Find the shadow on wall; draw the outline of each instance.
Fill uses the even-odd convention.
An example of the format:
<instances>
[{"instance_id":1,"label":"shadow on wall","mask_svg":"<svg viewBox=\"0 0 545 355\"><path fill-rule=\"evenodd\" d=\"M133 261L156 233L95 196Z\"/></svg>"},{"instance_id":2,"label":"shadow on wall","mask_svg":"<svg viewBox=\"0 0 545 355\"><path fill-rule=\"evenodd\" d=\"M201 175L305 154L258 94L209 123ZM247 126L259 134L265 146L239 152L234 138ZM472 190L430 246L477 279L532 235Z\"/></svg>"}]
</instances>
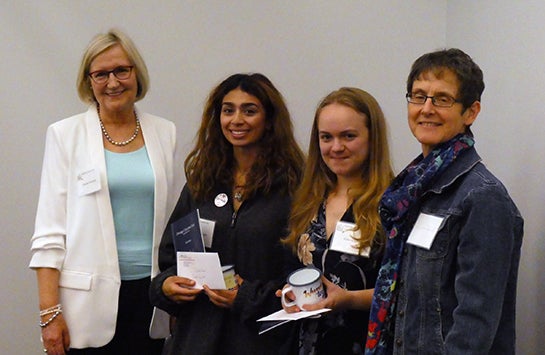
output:
<instances>
[{"instance_id":1,"label":"shadow on wall","mask_svg":"<svg viewBox=\"0 0 545 355\"><path fill-rule=\"evenodd\" d=\"M531 265L533 267L540 266L536 269L532 271L536 274L535 286L536 288L535 295L536 299L531 304L535 305L536 309L530 310L528 311L538 315L534 331L535 339L535 349L541 349L542 352L545 347L545 302L543 301L545 293L545 272L543 272L543 267L545 264L545 232L541 232L541 236L536 240L538 249L535 252L536 258ZM543 221L545 221L544 217Z\"/></svg>"}]
</instances>

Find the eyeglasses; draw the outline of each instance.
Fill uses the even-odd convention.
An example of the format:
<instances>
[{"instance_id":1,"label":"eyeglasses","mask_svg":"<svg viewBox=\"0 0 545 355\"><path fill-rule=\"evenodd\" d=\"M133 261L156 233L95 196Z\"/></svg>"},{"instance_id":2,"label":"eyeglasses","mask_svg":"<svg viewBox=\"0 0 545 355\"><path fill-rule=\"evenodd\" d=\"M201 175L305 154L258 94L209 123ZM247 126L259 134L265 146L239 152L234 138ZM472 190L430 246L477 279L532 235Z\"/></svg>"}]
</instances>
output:
<instances>
[{"instance_id":1,"label":"eyeglasses","mask_svg":"<svg viewBox=\"0 0 545 355\"><path fill-rule=\"evenodd\" d=\"M103 84L107 82L109 78L111 73L119 80L125 80L129 78L131 74L133 66L119 66L114 69L109 71L95 71L88 74L91 78L96 84Z\"/></svg>"},{"instance_id":2,"label":"eyeglasses","mask_svg":"<svg viewBox=\"0 0 545 355\"><path fill-rule=\"evenodd\" d=\"M456 103L462 102L448 95L429 96L421 94L415 93L408 93L405 95L408 103L416 104L421 105L425 104L426 100L429 98L434 106L439 107L447 108L451 107Z\"/></svg>"}]
</instances>

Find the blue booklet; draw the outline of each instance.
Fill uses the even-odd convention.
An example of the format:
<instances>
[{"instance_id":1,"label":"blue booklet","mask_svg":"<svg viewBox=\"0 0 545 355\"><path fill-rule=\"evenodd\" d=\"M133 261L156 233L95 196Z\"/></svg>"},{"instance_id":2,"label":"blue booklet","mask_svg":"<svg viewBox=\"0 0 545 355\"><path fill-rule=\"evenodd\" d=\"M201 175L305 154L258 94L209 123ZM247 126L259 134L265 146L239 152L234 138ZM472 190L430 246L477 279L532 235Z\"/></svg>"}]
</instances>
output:
<instances>
[{"instance_id":1,"label":"blue booklet","mask_svg":"<svg viewBox=\"0 0 545 355\"><path fill-rule=\"evenodd\" d=\"M175 248L177 252L183 251L190 252L205 252L205 249L199 221L200 218L198 208L171 224L171 229Z\"/></svg>"}]
</instances>

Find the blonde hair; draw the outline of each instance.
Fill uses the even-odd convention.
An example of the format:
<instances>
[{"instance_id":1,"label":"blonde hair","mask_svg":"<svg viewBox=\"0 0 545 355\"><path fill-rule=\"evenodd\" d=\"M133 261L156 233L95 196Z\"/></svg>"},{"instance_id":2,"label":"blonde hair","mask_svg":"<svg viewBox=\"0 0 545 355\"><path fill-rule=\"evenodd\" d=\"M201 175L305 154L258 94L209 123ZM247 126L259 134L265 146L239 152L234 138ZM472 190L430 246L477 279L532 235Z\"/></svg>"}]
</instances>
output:
<instances>
[{"instance_id":1,"label":"blonde hair","mask_svg":"<svg viewBox=\"0 0 545 355\"><path fill-rule=\"evenodd\" d=\"M88 45L84 53L81 61L76 84L79 97L84 103L92 103L96 102L91 86L89 75L90 66L93 60L100 54L106 50L116 45L120 45L125 52L134 67L133 70L135 71L138 85L136 102L144 98L149 88L149 77L147 68L143 59L132 40L128 36L118 29L111 29L106 33L96 35Z\"/></svg>"},{"instance_id":2,"label":"blonde hair","mask_svg":"<svg viewBox=\"0 0 545 355\"><path fill-rule=\"evenodd\" d=\"M360 232L360 238L358 242L360 251L369 246L374 242L382 243L384 239L378 208L381 197L393 178L393 171L391 165L387 137L387 128L383 112L374 97L365 91L357 88L344 87L330 93L319 103L314 117L309 146L308 156L301 185L296 192L290 215L289 228L289 235L283 240L296 254L298 241L301 235L306 232L328 192L334 188L337 180L335 175L327 166L321 156L319 144L318 119L323 108L334 103L345 105L366 116L366 124L369 131L369 156L361 171L361 185L350 190L349 195L353 200L352 209L356 225Z\"/></svg>"}]
</instances>

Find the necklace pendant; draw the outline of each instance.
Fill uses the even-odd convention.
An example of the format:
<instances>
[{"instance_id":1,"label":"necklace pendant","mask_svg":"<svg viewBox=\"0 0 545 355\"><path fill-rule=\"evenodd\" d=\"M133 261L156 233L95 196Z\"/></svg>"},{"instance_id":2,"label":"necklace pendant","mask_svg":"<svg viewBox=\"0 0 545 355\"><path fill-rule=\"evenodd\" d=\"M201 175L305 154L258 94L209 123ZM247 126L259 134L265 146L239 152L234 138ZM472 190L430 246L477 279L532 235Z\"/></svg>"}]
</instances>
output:
<instances>
[{"instance_id":1,"label":"necklace pendant","mask_svg":"<svg viewBox=\"0 0 545 355\"><path fill-rule=\"evenodd\" d=\"M242 201L242 196L241 192L238 191L234 193L234 199L240 202Z\"/></svg>"}]
</instances>

